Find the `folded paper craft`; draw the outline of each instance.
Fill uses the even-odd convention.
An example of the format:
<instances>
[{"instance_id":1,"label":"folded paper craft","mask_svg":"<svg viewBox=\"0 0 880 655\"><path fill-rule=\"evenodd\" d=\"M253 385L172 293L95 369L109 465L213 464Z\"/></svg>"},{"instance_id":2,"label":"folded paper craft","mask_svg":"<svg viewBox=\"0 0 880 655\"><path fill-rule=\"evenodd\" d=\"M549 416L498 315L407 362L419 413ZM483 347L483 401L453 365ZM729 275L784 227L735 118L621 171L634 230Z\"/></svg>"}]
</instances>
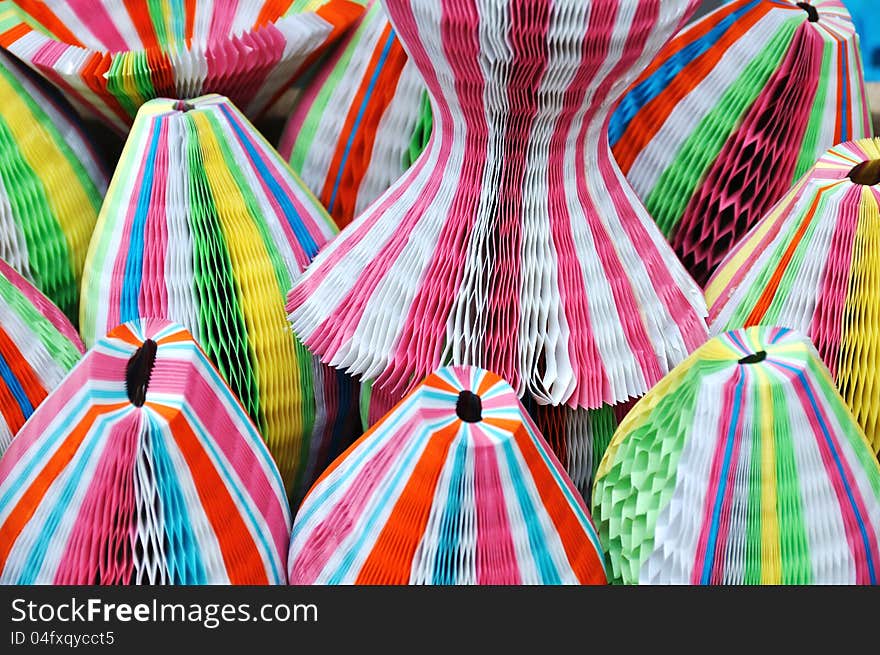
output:
<instances>
[{"instance_id":1,"label":"folded paper craft","mask_svg":"<svg viewBox=\"0 0 880 655\"><path fill-rule=\"evenodd\" d=\"M606 579L598 542L584 502L519 402L512 388L497 376L481 369L449 366L433 374L328 468L306 497L294 522L288 565L291 584L604 584Z\"/></svg>"},{"instance_id":2,"label":"folded paper craft","mask_svg":"<svg viewBox=\"0 0 880 655\"><path fill-rule=\"evenodd\" d=\"M7 584L283 584L286 580L284 561L289 539L290 515L281 478L255 427L213 366L184 329L164 321L142 320L119 326L94 346L56 390L40 406L0 460L0 582Z\"/></svg>"},{"instance_id":3,"label":"folded paper craft","mask_svg":"<svg viewBox=\"0 0 880 655\"><path fill-rule=\"evenodd\" d=\"M688 276L612 161L605 128L618 96L696 6L688 0L638 2L634 0L511 0L498 2L386 0L385 7L404 47L426 81L430 96L435 130L427 149L408 172L323 250L290 291L288 307L295 332L326 362L401 395L442 364L467 364L489 368L541 403L593 409L641 395L706 338L703 294Z\"/></svg>"},{"instance_id":4,"label":"folded paper craft","mask_svg":"<svg viewBox=\"0 0 880 655\"><path fill-rule=\"evenodd\" d=\"M356 384L341 373L321 365L295 338L286 320L284 295L305 265L337 230L329 216L277 153L235 107L222 96L210 95L187 102L159 99L145 103L136 118L100 214L84 272L81 334L90 345L115 325L141 317L165 317L185 326L213 361L254 420L276 460L292 498L300 497L323 468L359 434Z\"/></svg>"},{"instance_id":5,"label":"folded paper craft","mask_svg":"<svg viewBox=\"0 0 880 655\"><path fill-rule=\"evenodd\" d=\"M321 68L300 97L281 138L279 150L319 198L340 226L345 226L394 183L424 149L431 132L431 111L421 76L402 48L379 0L370 0L360 22L338 46L333 55Z\"/></svg>"},{"instance_id":6,"label":"folded paper craft","mask_svg":"<svg viewBox=\"0 0 880 655\"><path fill-rule=\"evenodd\" d=\"M80 278L88 244L107 185L107 178L82 130L73 118L73 111L62 98L13 58L0 51L0 257L41 290L71 318L76 319Z\"/></svg>"},{"instance_id":7,"label":"folded paper craft","mask_svg":"<svg viewBox=\"0 0 880 655\"><path fill-rule=\"evenodd\" d=\"M810 337L837 382L838 388L876 451L880 452L880 307L880 139L867 139L834 146L813 168L736 247L718 269L706 289L714 333L743 326L778 324L799 330Z\"/></svg>"},{"instance_id":8,"label":"folded paper craft","mask_svg":"<svg viewBox=\"0 0 880 655\"><path fill-rule=\"evenodd\" d=\"M70 369L79 361L84 349L75 329L61 311L6 263L0 259L0 456L6 450L14 436L34 410L61 381Z\"/></svg>"},{"instance_id":9,"label":"folded paper craft","mask_svg":"<svg viewBox=\"0 0 880 655\"><path fill-rule=\"evenodd\" d=\"M629 404L606 406L593 410L539 404L526 394L521 401L534 422L584 499L588 504L596 470L617 426L619 418L629 409ZM384 418L403 399L367 382L360 385L360 401L361 425L365 431Z\"/></svg>"},{"instance_id":10,"label":"folded paper craft","mask_svg":"<svg viewBox=\"0 0 880 655\"><path fill-rule=\"evenodd\" d=\"M727 333L708 342L643 398L621 424L599 468L593 495L593 511L612 580L625 583L669 584L877 584L880 561L880 466L811 343L797 333L784 328L762 326Z\"/></svg>"},{"instance_id":11,"label":"folded paper craft","mask_svg":"<svg viewBox=\"0 0 880 655\"><path fill-rule=\"evenodd\" d=\"M141 103L165 95L189 99L212 91L232 97L250 116L258 116L275 102L303 69L341 36L363 11L363 6L348 0L297 1L289 0L263 0L243 2L225 0L122 2L115 0L20 0L0 3L0 44L56 85L82 111L125 134Z\"/></svg>"},{"instance_id":12,"label":"folded paper craft","mask_svg":"<svg viewBox=\"0 0 880 655\"><path fill-rule=\"evenodd\" d=\"M616 160L695 280L702 285L734 244L778 201L827 149L840 142L871 136L871 118L867 103L858 38L844 4L838 0L816 0L811 3L782 0L738 0L727 4L684 30L668 44L625 95L611 122L610 137Z\"/></svg>"}]
</instances>

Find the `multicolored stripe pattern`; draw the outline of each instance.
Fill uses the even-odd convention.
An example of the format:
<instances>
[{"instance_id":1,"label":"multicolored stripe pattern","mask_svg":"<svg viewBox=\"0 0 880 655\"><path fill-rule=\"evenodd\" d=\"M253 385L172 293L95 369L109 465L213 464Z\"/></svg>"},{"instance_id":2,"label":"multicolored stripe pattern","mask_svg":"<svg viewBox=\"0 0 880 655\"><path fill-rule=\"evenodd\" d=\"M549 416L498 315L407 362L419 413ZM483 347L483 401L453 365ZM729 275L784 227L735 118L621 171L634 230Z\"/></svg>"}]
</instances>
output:
<instances>
[{"instance_id":1,"label":"multicolored stripe pattern","mask_svg":"<svg viewBox=\"0 0 880 655\"><path fill-rule=\"evenodd\" d=\"M600 547L584 502L521 405L511 387L496 375L476 368L442 368L427 379L327 469L304 500L294 523L288 565L291 584L371 584L494 585L517 584L604 584L606 580Z\"/></svg>"},{"instance_id":2,"label":"multicolored stripe pattern","mask_svg":"<svg viewBox=\"0 0 880 655\"><path fill-rule=\"evenodd\" d=\"M843 2L836 0L816 0L809 4L785 0L735 0L685 29L666 47L630 89L612 119L610 135L616 161L696 281L703 285L732 246L775 204L827 149L838 143L871 136L872 131L858 38Z\"/></svg>"},{"instance_id":3,"label":"multicolored stripe pattern","mask_svg":"<svg viewBox=\"0 0 880 655\"><path fill-rule=\"evenodd\" d=\"M71 368L77 363L84 352L84 348L75 329L61 311L6 263L0 260L0 456L7 449L12 439L35 409L60 382Z\"/></svg>"},{"instance_id":4,"label":"multicolored stripe pattern","mask_svg":"<svg viewBox=\"0 0 880 655\"><path fill-rule=\"evenodd\" d=\"M316 194L340 226L345 226L394 183L424 149L431 132L431 113L421 76L402 48L379 0L370 0L359 23L340 44L305 90L287 124L278 149Z\"/></svg>"},{"instance_id":5,"label":"multicolored stripe pattern","mask_svg":"<svg viewBox=\"0 0 880 655\"><path fill-rule=\"evenodd\" d=\"M290 0L152 0L148 2L121 2L117 0L56 0L49 5L38 0L20 0L0 3L0 44L57 86L84 114L97 118L124 134L143 101L162 96L192 98L211 91L229 96L251 116L258 116L279 99L297 76L352 25L363 12L361 4L347 0L327 0L303 3Z\"/></svg>"},{"instance_id":6,"label":"multicolored stripe pattern","mask_svg":"<svg viewBox=\"0 0 880 655\"><path fill-rule=\"evenodd\" d=\"M284 295L319 248L337 232L332 220L278 154L237 109L223 96L209 95L188 102L159 99L145 103L136 118L109 189L90 248L84 276L80 328L86 344L92 344L113 326L141 317L165 317L185 326L219 369L261 431L293 497L300 497L318 474L358 433L357 386L342 374L324 367L296 340L286 320Z\"/></svg>"},{"instance_id":7,"label":"multicolored stripe pattern","mask_svg":"<svg viewBox=\"0 0 880 655\"><path fill-rule=\"evenodd\" d=\"M785 328L762 326L730 332L712 339L645 396L622 422L599 469L593 496L593 513L614 581L632 584L877 584L880 573L880 465L809 340Z\"/></svg>"},{"instance_id":8,"label":"multicolored stripe pattern","mask_svg":"<svg viewBox=\"0 0 880 655\"><path fill-rule=\"evenodd\" d=\"M291 520L281 477L250 418L186 330L164 321L142 320L119 326L93 347L60 386L39 407L0 461L0 584L283 584Z\"/></svg>"},{"instance_id":9,"label":"multicolored stripe pattern","mask_svg":"<svg viewBox=\"0 0 880 655\"><path fill-rule=\"evenodd\" d=\"M596 471L603 455L618 425L619 417L624 415L631 405L606 406L593 410L538 404L529 395L520 399L539 430L584 499L588 504ZM360 384L360 401L361 423L365 431L383 419L404 397L392 394L368 382Z\"/></svg>"},{"instance_id":10,"label":"multicolored stripe pattern","mask_svg":"<svg viewBox=\"0 0 880 655\"><path fill-rule=\"evenodd\" d=\"M707 338L703 294L686 273L613 162L605 128L619 94L696 7L690 0L603 0L587 4L570 0L528 2L528 12L519 0L447 0L437 3L390 0L385 5L395 30L428 85L435 128L427 149L408 172L323 250L289 294L288 307L294 330L322 360L401 395L443 363L480 366L497 372L522 395L529 393L542 403L595 409L640 395Z\"/></svg>"},{"instance_id":11,"label":"multicolored stripe pattern","mask_svg":"<svg viewBox=\"0 0 880 655\"><path fill-rule=\"evenodd\" d=\"M72 110L63 99L41 85L41 81L17 61L0 51L0 257L36 286L74 320L77 314L80 278L88 244L107 185L107 178L82 130L72 117Z\"/></svg>"},{"instance_id":12,"label":"multicolored stripe pattern","mask_svg":"<svg viewBox=\"0 0 880 655\"><path fill-rule=\"evenodd\" d=\"M761 324L785 325L809 335L837 382L838 388L876 451L880 453L880 385L876 384L880 363L880 309L876 303L880 293L880 174L876 173L867 185L849 178L856 167L872 163L880 169L880 139L869 139L837 145L818 161L812 171L740 242L718 269L706 289L713 332Z\"/></svg>"}]
</instances>

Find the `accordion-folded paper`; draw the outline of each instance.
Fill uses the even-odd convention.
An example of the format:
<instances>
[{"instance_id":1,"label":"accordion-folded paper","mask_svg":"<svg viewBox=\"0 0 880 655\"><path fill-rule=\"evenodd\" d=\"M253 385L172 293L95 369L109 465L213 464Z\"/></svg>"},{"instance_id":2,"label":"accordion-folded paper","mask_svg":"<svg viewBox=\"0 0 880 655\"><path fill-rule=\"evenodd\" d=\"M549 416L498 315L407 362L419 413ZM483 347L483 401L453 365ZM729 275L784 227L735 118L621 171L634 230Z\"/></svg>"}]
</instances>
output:
<instances>
[{"instance_id":1,"label":"accordion-folded paper","mask_svg":"<svg viewBox=\"0 0 880 655\"><path fill-rule=\"evenodd\" d=\"M880 561L880 467L862 432L848 410L812 344L796 332L783 328L763 326L726 333L708 342L645 396L622 422L599 468L593 495L593 513L612 579L622 583L676 584L877 584Z\"/></svg>"},{"instance_id":2,"label":"accordion-folded paper","mask_svg":"<svg viewBox=\"0 0 880 655\"><path fill-rule=\"evenodd\" d=\"M41 290L71 318L76 318L81 274L88 244L107 185L107 178L82 130L72 116L72 109L52 91L43 87L40 80L12 58L0 50L0 257Z\"/></svg>"},{"instance_id":3,"label":"accordion-folded paper","mask_svg":"<svg viewBox=\"0 0 880 655\"><path fill-rule=\"evenodd\" d=\"M165 317L185 326L219 369L258 426L281 471L292 497L301 496L321 470L359 433L356 383L319 363L294 337L286 319L284 295L316 251L337 231L332 220L278 154L235 107L222 96L210 95L187 102L162 99L145 102L136 118L99 217L84 274L81 331L87 346L118 324L140 317Z\"/></svg>"},{"instance_id":4,"label":"accordion-folded paper","mask_svg":"<svg viewBox=\"0 0 880 655\"><path fill-rule=\"evenodd\" d=\"M162 96L189 98L212 92L229 96L251 116L258 116L280 98L304 67L335 42L363 11L363 6L348 0L249 0L245 2L222 0L164 0L125 2L118 0L53 0L45 3L33 0L0 3L0 44L58 87L84 115L95 117L124 134L143 101Z\"/></svg>"},{"instance_id":5,"label":"accordion-folded paper","mask_svg":"<svg viewBox=\"0 0 880 655\"><path fill-rule=\"evenodd\" d=\"M7 584L283 584L286 580L284 560L289 540L290 514L281 477L253 424L210 362L184 329L164 321L146 320L119 325L95 346L36 411L0 460L0 582Z\"/></svg>"},{"instance_id":6,"label":"accordion-folded paper","mask_svg":"<svg viewBox=\"0 0 880 655\"><path fill-rule=\"evenodd\" d=\"M408 59L391 26L379 0L370 0L358 26L349 33L306 88L287 124L279 146L280 152L316 194L340 226L345 226L396 181L423 150L431 133L431 114L423 81L414 64Z\"/></svg>"},{"instance_id":7,"label":"accordion-folded paper","mask_svg":"<svg viewBox=\"0 0 880 655\"><path fill-rule=\"evenodd\" d=\"M619 165L696 281L703 285L729 250L791 187L827 149L843 141L871 136L871 117L867 102L858 38L847 10L839 0L819 0L809 3L780 0L736 0L689 26L667 45L624 97L611 122L610 139Z\"/></svg>"},{"instance_id":8,"label":"accordion-folded paper","mask_svg":"<svg viewBox=\"0 0 880 655\"><path fill-rule=\"evenodd\" d=\"M385 5L398 37L426 81L435 127L427 149L405 175L322 250L292 290L287 301L292 325L305 344L326 362L401 395L442 364L473 365L496 371L522 395L528 393L541 403L594 409L641 395L706 338L704 299L612 161L605 126L618 96L696 6L688 0L643 3L632 0L529 2L514 0L478 4L387 0Z\"/></svg>"},{"instance_id":9,"label":"accordion-folded paper","mask_svg":"<svg viewBox=\"0 0 880 655\"><path fill-rule=\"evenodd\" d=\"M70 369L79 361L84 349L75 329L61 311L6 263L0 260L0 456L5 451L14 436L34 410L62 380Z\"/></svg>"},{"instance_id":10,"label":"accordion-folded paper","mask_svg":"<svg viewBox=\"0 0 880 655\"><path fill-rule=\"evenodd\" d=\"M294 521L288 565L291 584L604 584L606 580L599 544L583 500L524 410L512 388L495 374L474 367L447 367L430 376L328 468L307 495Z\"/></svg>"},{"instance_id":11,"label":"accordion-folded paper","mask_svg":"<svg viewBox=\"0 0 880 655\"><path fill-rule=\"evenodd\" d=\"M592 410L562 406L540 405L527 395L520 399L543 437L551 448L583 498L588 502L596 470L618 424L618 414L626 410L628 405L606 406ZM360 407L362 428L367 430L385 417L402 400L402 396L394 395L369 383L361 383L360 388Z\"/></svg>"},{"instance_id":12,"label":"accordion-folded paper","mask_svg":"<svg viewBox=\"0 0 880 655\"><path fill-rule=\"evenodd\" d=\"M876 451L880 452L880 306L880 139L866 139L836 146L825 154L811 170L733 250L706 287L713 332L718 332L743 326L779 324L796 329L809 336L836 380L839 389Z\"/></svg>"}]
</instances>

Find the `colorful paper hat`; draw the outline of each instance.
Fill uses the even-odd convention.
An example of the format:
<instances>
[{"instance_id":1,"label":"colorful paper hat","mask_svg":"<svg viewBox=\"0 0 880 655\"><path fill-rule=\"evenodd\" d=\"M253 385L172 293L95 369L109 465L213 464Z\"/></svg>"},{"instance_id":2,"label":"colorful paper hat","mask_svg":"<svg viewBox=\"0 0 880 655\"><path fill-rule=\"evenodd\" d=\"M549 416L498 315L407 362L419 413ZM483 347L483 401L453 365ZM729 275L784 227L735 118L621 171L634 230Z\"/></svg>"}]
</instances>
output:
<instances>
[{"instance_id":1,"label":"colorful paper hat","mask_svg":"<svg viewBox=\"0 0 880 655\"><path fill-rule=\"evenodd\" d=\"M669 43L629 91L612 120L610 138L616 160L696 281L703 285L732 246L775 204L827 149L837 143L872 135L857 35L844 4L837 0L816 0L811 3L777 0L737 0L727 4L685 30Z\"/></svg>"},{"instance_id":2,"label":"colorful paper hat","mask_svg":"<svg viewBox=\"0 0 880 655\"><path fill-rule=\"evenodd\" d=\"M0 456L5 451L14 436L34 410L59 383L80 358L84 349L75 329L61 311L6 263L0 260Z\"/></svg>"},{"instance_id":3,"label":"colorful paper hat","mask_svg":"<svg viewBox=\"0 0 880 655\"><path fill-rule=\"evenodd\" d=\"M431 111L421 76L402 48L379 0L370 0L365 13L356 29L352 30L305 90L287 124L278 149L317 195L340 226L346 225L394 183L424 149L431 132Z\"/></svg>"},{"instance_id":4,"label":"colorful paper hat","mask_svg":"<svg viewBox=\"0 0 880 655\"><path fill-rule=\"evenodd\" d=\"M606 579L598 542L584 502L507 383L492 373L476 368L442 368L417 387L395 409L328 468L303 501L294 523L288 565L291 584L604 584Z\"/></svg>"},{"instance_id":5,"label":"colorful paper hat","mask_svg":"<svg viewBox=\"0 0 880 655\"><path fill-rule=\"evenodd\" d=\"M288 547L290 515L281 477L247 414L186 330L164 321L146 320L121 325L96 344L63 382L35 412L0 461L0 584L279 584L285 582L284 557Z\"/></svg>"},{"instance_id":6,"label":"colorful paper hat","mask_svg":"<svg viewBox=\"0 0 880 655\"><path fill-rule=\"evenodd\" d=\"M114 326L140 317L164 317L184 325L211 358L256 423L275 458L292 498L303 493L321 470L359 433L356 385L341 374L322 366L295 338L286 320L284 296L302 269L336 230L331 219L272 147L227 99L213 94L187 102L160 99L144 103L134 123L100 214L84 272L81 332L89 345Z\"/></svg>"},{"instance_id":7,"label":"colorful paper hat","mask_svg":"<svg viewBox=\"0 0 880 655\"><path fill-rule=\"evenodd\" d=\"M720 266L706 289L713 329L716 333L742 326L781 324L809 335L837 382L839 390L875 448L880 453L880 386L877 382L880 359L880 177L880 139L867 139L836 146L820 159L812 171L766 216Z\"/></svg>"},{"instance_id":8,"label":"colorful paper hat","mask_svg":"<svg viewBox=\"0 0 880 655\"><path fill-rule=\"evenodd\" d=\"M19 63L0 51L0 256L51 299L71 318L76 318L81 273L89 241L107 184L106 176L79 126L72 118L72 109L53 91L49 91Z\"/></svg>"},{"instance_id":9,"label":"colorful paper hat","mask_svg":"<svg viewBox=\"0 0 880 655\"><path fill-rule=\"evenodd\" d=\"M124 134L142 102L161 96L189 98L212 92L228 95L251 116L258 116L280 97L304 67L341 36L363 11L363 7L348 0L268 0L233 2L220 0L133 2L114 0L56 0L48 4L32 0L0 3L0 44L56 85L85 115L91 115Z\"/></svg>"},{"instance_id":10,"label":"colorful paper hat","mask_svg":"<svg viewBox=\"0 0 880 655\"><path fill-rule=\"evenodd\" d=\"M724 334L710 341L644 397L622 422L600 466L593 494L593 512L613 579L622 583L677 584L877 584L880 567L880 466L812 345L797 333L784 328L758 327Z\"/></svg>"},{"instance_id":11,"label":"colorful paper hat","mask_svg":"<svg viewBox=\"0 0 880 655\"><path fill-rule=\"evenodd\" d=\"M618 424L618 414L624 414L628 409L628 405L606 406L594 410L576 409L565 406L540 405L526 395L521 401L539 430L584 499L588 504L596 470ZM396 396L368 382L360 384L360 407L362 428L366 431L381 420L402 400L402 396Z\"/></svg>"},{"instance_id":12,"label":"colorful paper hat","mask_svg":"<svg viewBox=\"0 0 880 655\"><path fill-rule=\"evenodd\" d=\"M426 81L431 96L434 132L427 149L408 172L322 251L290 293L288 306L295 331L324 361L401 394L444 363L481 366L497 372L521 394L531 393L540 403L595 408L641 395L706 338L704 300L614 164L603 129L618 93L644 66L663 41L689 16L696 3L685 0L665 1L657 13L640 9L637 0L563 0L522 12L518 1L498 2L479 13L444 4L388 0L385 7L404 46ZM510 43L499 52L492 43Z\"/></svg>"}]
</instances>

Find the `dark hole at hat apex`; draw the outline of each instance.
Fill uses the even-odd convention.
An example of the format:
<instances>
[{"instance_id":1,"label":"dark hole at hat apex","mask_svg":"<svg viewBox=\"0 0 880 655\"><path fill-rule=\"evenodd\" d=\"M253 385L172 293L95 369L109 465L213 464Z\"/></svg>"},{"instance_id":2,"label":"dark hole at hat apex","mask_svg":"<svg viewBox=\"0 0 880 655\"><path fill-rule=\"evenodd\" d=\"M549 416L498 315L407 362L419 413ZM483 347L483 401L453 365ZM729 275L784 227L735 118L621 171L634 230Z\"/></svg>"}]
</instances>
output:
<instances>
[{"instance_id":1,"label":"dark hole at hat apex","mask_svg":"<svg viewBox=\"0 0 880 655\"><path fill-rule=\"evenodd\" d=\"M179 100L174 103L174 109L183 112L187 112L195 108L190 102Z\"/></svg>"},{"instance_id":2,"label":"dark hole at hat apex","mask_svg":"<svg viewBox=\"0 0 880 655\"><path fill-rule=\"evenodd\" d=\"M756 364L762 362L766 359L767 355L766 351L762 350L755 353L753 353L744 357L739 360L739 364L744 365Z\"/></svg>"},{"instance_id":3,"label":"dark hole at hat apex","mask_svg":"<svg viewBox=\"0 0 880 655\"><path fill-rule=\"evenodd\" d=\"M126 367L126 391L129 399L133 405L140 407L144 405L151 375L155 362L157 346L156 342L150 339L146 339L143 344L132 356L129 360Z\"/></svg>"},{"instance_id":4,"label":"dark hole at hat apex","mask_svg":"<svg viewBox=\"0 0 880 655\"><path fill-rule=\"evenodd\" d=\"M797 6L804 10L808 14L809 22L819 22L820 18L819 13L816 7L809 3L805 2L798 2Z\"/></svg>"},{"instance_id":5,"label":"dark hole at hat apex","mask_svg":"<svg viewBox=\"0 0 880 655\"><path fill-rule=\"evenodd\" d=\"M866 186L875 186L880 184L880 159L875 159L860 163L851 170L848 176L854 184Z\"/></svg>"},{"instance_id":6,"label":"dark hole at hat apex","mask_svg":"<svg viewBox=\"0 0 880 655\"><path fill-rule=\"evenodd\" d=\"M482 421L482 406L481 397L468 390L464 390L459 393L456 405L456 413L461 420L471 423L476 423Z\"/></svg>"}]
</instances>

